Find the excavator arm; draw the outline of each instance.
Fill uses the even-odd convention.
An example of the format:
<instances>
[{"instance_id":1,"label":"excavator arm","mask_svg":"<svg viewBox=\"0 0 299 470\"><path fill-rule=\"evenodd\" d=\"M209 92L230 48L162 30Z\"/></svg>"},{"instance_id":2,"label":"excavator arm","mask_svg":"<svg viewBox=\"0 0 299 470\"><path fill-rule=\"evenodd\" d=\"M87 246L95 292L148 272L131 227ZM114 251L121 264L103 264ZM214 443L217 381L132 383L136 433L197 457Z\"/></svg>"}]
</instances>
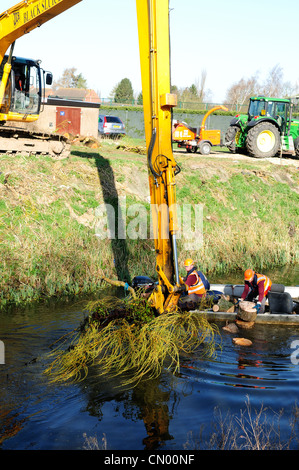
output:
<instances>
[{"instance_id":1,"label":"excavator arm","mask_svg":"<svg viewBox=\"0 0 299 470\"><path fill-rule=\"evenodd\" d=\"M150 193L156 256L156 270L158 274L159 283L149 299L150 303L161 313L173 310L176 306L183 288L183 283L179 275L176 236L178 229L176 202L175 176L178 170L178 166L173 157L171 141L172 137L172 109L176 104L176 95L170 94L170 55L169 32L169 0L137 0L137 13L142 84L144 115Z\"/></svg>"}]
</instances>

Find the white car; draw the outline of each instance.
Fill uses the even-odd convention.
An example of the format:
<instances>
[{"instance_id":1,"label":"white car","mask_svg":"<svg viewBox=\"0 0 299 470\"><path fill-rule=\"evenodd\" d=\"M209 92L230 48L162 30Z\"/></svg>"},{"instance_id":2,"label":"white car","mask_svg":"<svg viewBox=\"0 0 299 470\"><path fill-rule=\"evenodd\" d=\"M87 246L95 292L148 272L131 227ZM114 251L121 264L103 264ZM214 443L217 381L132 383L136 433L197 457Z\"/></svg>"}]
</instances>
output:
<instances>
[{"instance_id":1,"label":"white car","mask_svg":"<svg viewBox=\"0 0 299 470\"><path fill-rule=\"evenodd\" d=\"M117 137L115 136L125 135L125 126L121 119L119 117L107 115L100 115L99 118L98 126L98 130L99 134L107 136L112 136Z\"/></svg>"}]
</instances>

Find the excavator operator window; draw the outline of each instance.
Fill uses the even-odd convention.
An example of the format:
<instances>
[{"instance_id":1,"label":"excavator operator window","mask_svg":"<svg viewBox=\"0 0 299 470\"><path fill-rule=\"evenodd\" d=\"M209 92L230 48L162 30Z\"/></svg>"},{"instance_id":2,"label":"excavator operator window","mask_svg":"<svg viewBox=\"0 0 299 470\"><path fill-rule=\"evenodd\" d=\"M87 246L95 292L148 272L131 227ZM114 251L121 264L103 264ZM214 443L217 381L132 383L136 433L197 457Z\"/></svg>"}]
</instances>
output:
<instances>
[{"instance_id":1,"label":"excavator operator window","mask_svg":"<svg viewBox=\"0 0 299 470\"><path fill-rule=\"evenodd\" d=\"M40 68L34 63L18 63L16 60L13 64L11 75L12 93L11 105L10 110L20 114L36 114L39 112L40 106L41 89L40 84Z\"/></svg>"}]
</instances>

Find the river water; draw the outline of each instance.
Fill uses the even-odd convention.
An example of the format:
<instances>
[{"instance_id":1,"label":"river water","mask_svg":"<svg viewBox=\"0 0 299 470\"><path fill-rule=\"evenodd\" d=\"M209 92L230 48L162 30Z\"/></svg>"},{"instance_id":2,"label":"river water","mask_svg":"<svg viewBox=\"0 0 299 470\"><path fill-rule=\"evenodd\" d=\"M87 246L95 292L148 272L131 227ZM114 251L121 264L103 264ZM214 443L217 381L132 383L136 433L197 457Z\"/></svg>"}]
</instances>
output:
<instances>
[{"instance_id":1,"label":"river water","mask_svg":"<svg viewBox=\"0 0 299 470\"><path fill-rule=\"evenodd\" d=\"M244 330L234 335L222 330L223 323L217 323L220 332L221 348L215 358L207 360L195 355L182 358L180 373L175 376L165 370L159 379L143 382L133 389L121 389L117 380L111 378L99 379L94 372L79 384L50 385L43 372L48 362L46 356L52 343L66 333L77 327L84 317L84 302L69 301L44 304L1 313L0 338L5 347L5 363L0 365L0 448L12 450L63 450L84 449L88 447L112 450L189 450L208 448L215 425L232 417L234 422L251 407L252 417L262 410L267 425L279 430L281 441L286 442L290 434L290 420L294 415L299 396L299 327L255 325L252 330ZM235 335L251 339L253 344L249 347L235 346L232 339ZM293 440L290 448L298 448L298 440ZM282 415L279 420L277 414L281 411Z\"/></svg>"}]
</instances>

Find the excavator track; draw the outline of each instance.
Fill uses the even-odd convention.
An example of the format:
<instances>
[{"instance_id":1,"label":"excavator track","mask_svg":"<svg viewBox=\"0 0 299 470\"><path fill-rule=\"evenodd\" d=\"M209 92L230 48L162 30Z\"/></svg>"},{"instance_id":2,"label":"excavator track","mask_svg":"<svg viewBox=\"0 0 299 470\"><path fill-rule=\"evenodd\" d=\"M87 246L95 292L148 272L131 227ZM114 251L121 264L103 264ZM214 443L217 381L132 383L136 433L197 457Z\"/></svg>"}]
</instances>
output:
<instances>
[{"instance_id":1,"label":"excavator track","mask_svg":"<svg viewBox=\"0 0 299 470\"><path fill-rule=\"evenodd\" d=\"M66 137L62 135L42 133L40 132L32 132L25 129L14 127L2 127L0 130L0 154L11 154L34 155L49 155L56 159L63 159L69 156L71 147L70 143Z\"/></svg>"}]
</instances>

